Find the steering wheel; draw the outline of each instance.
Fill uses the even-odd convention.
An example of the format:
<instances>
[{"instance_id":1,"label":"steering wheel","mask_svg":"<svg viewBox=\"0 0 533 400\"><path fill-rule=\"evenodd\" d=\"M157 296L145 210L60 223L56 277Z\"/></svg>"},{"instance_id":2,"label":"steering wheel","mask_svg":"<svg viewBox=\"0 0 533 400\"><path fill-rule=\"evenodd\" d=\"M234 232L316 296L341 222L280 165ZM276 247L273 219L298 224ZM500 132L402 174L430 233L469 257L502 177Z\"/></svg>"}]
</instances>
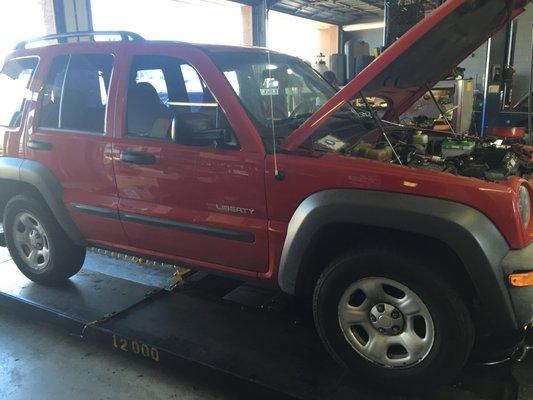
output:
<instances>
[{"instance_id":1,"label":"steering wheel","mask_svg":"<svg viewBox=\"0 0 533 400\"><path fill-rule=\"evenodd\" d=\"M313 107L315 106L315 99L306 99L299 103L294 109L291 113L290 116L299 116L297 115L302 114L306 113L303 111L310 112L311 112Z\"/></svg>"}]
</instances>

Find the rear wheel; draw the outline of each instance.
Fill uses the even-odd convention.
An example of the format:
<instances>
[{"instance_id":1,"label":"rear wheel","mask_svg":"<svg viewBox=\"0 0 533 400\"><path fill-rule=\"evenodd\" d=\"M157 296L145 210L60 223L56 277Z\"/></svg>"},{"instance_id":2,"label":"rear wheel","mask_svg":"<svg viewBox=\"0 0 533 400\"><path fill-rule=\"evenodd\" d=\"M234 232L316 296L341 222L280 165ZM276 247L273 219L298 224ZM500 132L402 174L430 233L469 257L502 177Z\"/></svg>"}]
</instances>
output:
<instances>
[{"instance_id":1,"label":"rear wheel","mask_svg":"<svg viewBox=\"0 0 533 400\"><path fill-rule=\"evenodd\" d=\"M434 384L451 380L463 367L470 353L474 337L473 325L465 303L458 294L444 279L432 271L422 262L406 253L389 248L364 248L345 254L333 261L323 273L316 286L314 296L314 315L317 329L326 347L335 359L356 374L376 384L391 383L403 388L413 389L428 383Z\"/></svg>"},{"instance_id":2,"label":"rear wheel","mask_svg":"<svg viewBox=\"0 0 533 400\"><path fill-rule=\"evenodd\" d=\"M43 206L29 195L19 195L12 198L8 203L4 211L4 234L11 256L22 273L33 281L45 283L56 283L67 279L78 272L82 267L85 257L85 248L75 245L63 231L49 210Z\"/></svg>"}]
</instances>

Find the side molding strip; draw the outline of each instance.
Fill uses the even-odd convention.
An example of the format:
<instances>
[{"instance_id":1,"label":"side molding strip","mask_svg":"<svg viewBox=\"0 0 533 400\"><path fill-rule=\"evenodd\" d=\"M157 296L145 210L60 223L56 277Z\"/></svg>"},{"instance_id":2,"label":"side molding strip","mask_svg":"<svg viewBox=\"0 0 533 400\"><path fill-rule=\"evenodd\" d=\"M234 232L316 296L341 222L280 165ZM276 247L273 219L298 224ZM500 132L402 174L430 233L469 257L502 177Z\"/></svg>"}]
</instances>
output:
<instances>
[{"instance_id":1,"label":"side molding strip","mask_svg":"<svg viewBox=\"0 0 533 400\"><path fill-rule=\"evenodd\" d=\"M125 221L150 225L187 232L222 238L223 239L239 241L249 243L253 243L255 240L254 234L248 232L228 230L220 228L216 228L203 225L199 225L182 222L168 220L135 214L125 213L120 213L120 218Z\"/></svg>"},{"instance_id":2,"label":"side molding strip","mask_svg":"<svg viewBox=\"0 0 533 400\"><path fill-rule=\"evenodd\" d=\"M112 209L93 206L76 203L71 203L71 206L77 211L83 213L91 214L103 217L111 218L115 219L119 219L119 215L118 211Z\"/></svg>"},{"instance_id":3,"label":"side molding strip","mask_svg":"<svg viewBox=\"0 0 533 400\"><path fill-rule=\"evenodd\" d=\"M192 224L184 222L169 220L130 213L122 213L113 209L98 207L83 204L71 203L71 206L78 212L96 215L105 218L120 219L124 221L150 225L170 229L222 238L223 239L239 241L252 244L255 240L254 234L247 232L230 230L202 225Z\"/></svg>"}]
</instances>

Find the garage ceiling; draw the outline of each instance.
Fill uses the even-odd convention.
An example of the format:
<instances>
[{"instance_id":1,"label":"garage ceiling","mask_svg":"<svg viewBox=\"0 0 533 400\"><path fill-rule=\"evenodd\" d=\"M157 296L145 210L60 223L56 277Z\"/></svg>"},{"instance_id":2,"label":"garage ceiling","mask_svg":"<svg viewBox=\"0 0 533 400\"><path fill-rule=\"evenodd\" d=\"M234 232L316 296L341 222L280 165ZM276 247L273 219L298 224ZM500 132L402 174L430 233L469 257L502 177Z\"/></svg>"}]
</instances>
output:
<instances>
[{"instance_id":1,"label":"garage ceiling","mask_svg":"<svg viewBox=\"0 0 533 400\"><path fill-rule=\"evenodd\" d=\"M366 20L377 20L383 17L384 0L280 0L278 1L272 1L271 9L277 11L338 25L345 25Z\"/></svg>"},{"instance_id":2,"label":"garage ceiling","mask_svg":"<svg viewBox=\"0 0 533 400\"><path fill-rule=\"evenodd\" d=\"M384 0L267 0L268 7L272 10L331 24L338 25L346 25L363 21L375 21L383 18ZM240 3L252 6L261 4L261 0L231 0Z\"/></svg>"}]
</instances>

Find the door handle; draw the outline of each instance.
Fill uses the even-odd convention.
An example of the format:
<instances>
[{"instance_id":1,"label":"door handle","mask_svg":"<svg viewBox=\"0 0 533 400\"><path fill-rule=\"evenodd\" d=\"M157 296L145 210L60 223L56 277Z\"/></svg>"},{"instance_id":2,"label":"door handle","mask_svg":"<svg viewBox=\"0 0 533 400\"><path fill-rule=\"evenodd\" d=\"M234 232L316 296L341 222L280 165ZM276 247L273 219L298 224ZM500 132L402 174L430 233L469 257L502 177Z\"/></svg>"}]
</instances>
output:
<instances>
[{"instance_id":1,"label":"door handle","mask_svg":"<svg viewBox=\"0 0 533 400\"><path fill-rule=\"evenodd\" d=\"M120 160L124 162L129 163L144 165L151 165L155 164L156 160L155 156L149 153L131 151L121 153Z\"/></svg>"},{"instance_id":2,"label":"door handle","mask_svg":"<svg viewBox=\"0 0 533 400\"><path fill-rule=\"evenodd\" d=\"M52 143L44 141L34 140L29 140L27 143L27 147L30 149L38 151L51 151L53 147Z\"/></svg>"}]
</instances>

